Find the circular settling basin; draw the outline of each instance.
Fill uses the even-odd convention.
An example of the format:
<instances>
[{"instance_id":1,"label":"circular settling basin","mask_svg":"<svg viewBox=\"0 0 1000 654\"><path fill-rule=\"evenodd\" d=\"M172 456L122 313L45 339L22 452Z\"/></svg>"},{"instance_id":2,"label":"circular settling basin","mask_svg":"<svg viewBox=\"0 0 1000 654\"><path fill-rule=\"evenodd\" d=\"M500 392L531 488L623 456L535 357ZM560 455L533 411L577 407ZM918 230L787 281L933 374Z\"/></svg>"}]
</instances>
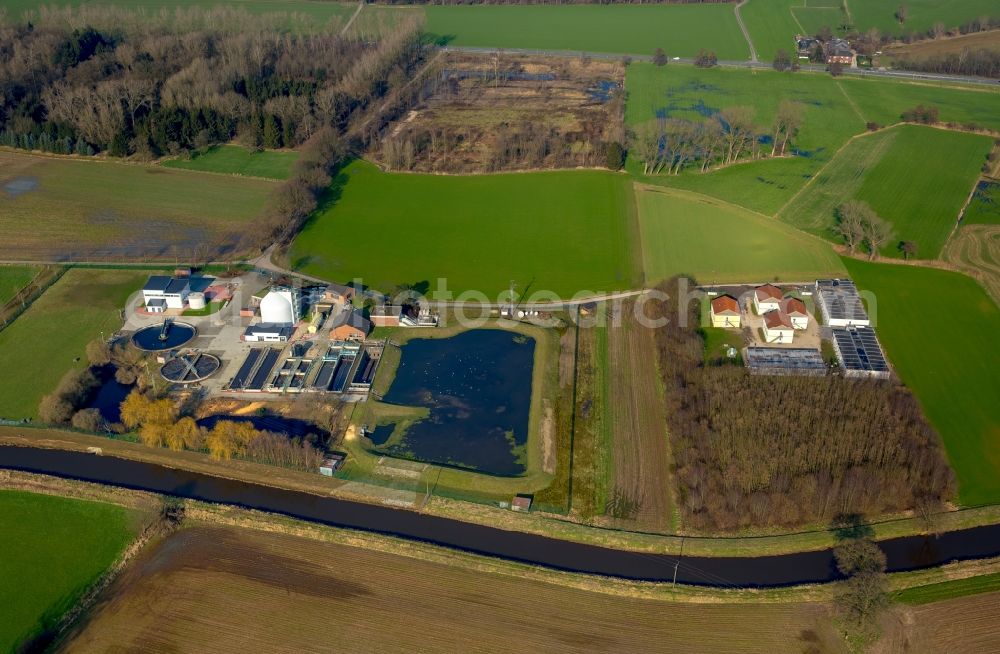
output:
<instances>
[{"instance_id":1,"label":"circular settling basin","mask_svg":"<svg viewBox=\"0 0 1000 654\"><path fill-rule=\"evenodd\" d=\"M141 350L154 352L172 349L182 346L194 338L196 334L195 327L184 323L167 322L144 328L134 333L131 338L133 345Z\"/></svg>"},{"instance_id":2,"label":"circular settling basin","mask_svg":"<svg viewBox=\"0 0 1000 654\"><path fill-rule=\"evenodd\" d=\"M167 362L161 369L161 376L168 381L175 383L186 384L200 382L215 373L221 365L218 358L210 354L195 352L189 352L180 355Z\"/></svg>"}]
</instances>

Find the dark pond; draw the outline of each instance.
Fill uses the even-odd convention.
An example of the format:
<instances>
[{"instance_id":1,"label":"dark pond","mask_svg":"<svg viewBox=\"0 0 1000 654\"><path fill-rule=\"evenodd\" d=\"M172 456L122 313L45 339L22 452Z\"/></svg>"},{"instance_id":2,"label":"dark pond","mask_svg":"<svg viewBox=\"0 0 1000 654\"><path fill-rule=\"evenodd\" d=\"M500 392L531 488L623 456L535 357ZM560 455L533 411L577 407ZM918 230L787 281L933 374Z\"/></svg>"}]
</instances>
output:
<instances>
[{"instance_id":1,"label":"dark pond","mask_svg":"<svg viewBox=\"0 0 1000 654\"><path fill-rule=\"evenodd\" d=\"M475 329L445 339L413 339L403 346L400 366L384 401L392 404L430 408L430 416L411 425L401 441L380 449L390 455L470 469L497 475L514 476L524 472L531 394L531 385L535 341L513 332L491 329Z\"/></svg>"},{"instance_id":2,"label":"dark pond","mask_svg":"<svg viewBox=\"0 0 1000 654\"><path fill-rule=\"evenodd\" d=\"M135 385L127 385L119 383L115 378L115 367L111 365L92 369L100 384L85 407L98 409L103 419L109 423L117 423L121 421L120 406Z\"/></svg>"},{"instance_id":3,"label":"dark pond","mask_svg":"<svg viewBox=\"0 0 1000 654\"><path fill-rule=\"evenodd\" d=\"M367 437L376 445L383 445L389 439L396 426L394 422L393 424L381 425L376 427L371 431L367 433Z\"/></svg>"},{"instance_id":4,"label":"dark pond","mask_svg":"<svg viewBox=\"0 0 1000 654\"><path fill-rule=\"evenodd\" d=\"M151 326L138 331L131 336L133 344L143 350L152 351L161 351L178 347L193 339L196 333L194 327L181 323L170 322Z\"/></svg>"},{"instance_id":5,"label":"dark pond","mask_svg":"<svg viewBox=\"0 0 1000 654\"><path fill-rule=\"evenodd\" d=\"M259 430L285 434L292 437L302 437L310 434L325 435L324 430L309 422L304 420L269 414L259 415L245 415L237 416L221 414L211 416L198 420L197 424L208 429L212 428L220 421L244 422L252 424L255 429Z\"/></svg>"}]
</instances>

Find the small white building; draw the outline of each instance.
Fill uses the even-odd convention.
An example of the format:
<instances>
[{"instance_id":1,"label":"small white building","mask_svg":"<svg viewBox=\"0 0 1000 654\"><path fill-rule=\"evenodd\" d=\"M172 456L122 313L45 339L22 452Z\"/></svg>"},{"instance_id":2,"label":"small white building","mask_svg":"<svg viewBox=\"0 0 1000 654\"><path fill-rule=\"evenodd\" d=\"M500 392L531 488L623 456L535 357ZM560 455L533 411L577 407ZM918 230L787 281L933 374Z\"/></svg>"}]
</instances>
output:
<instances>
[{"instance_id":1,"label":"small white building","mask_svg":"<svg viewBox=\"0 0 1000 654\"><path fill-rule=\"evenodd\" d=\"M789 344L793 343L794 333L794 328L789 318L779 310L773 310L764 314L763 327L764 335L766 343Z\"/></svg>"},{"instance_id":2,"label":"small white building","mask_svg":"<svg viewBox=\"0 0 1000 654\"><path fill-rule=\"evenodd\" d=\"M779 288L770 284L757 287L754 291L753 298L753 305L755 310L758 315L763 315L771 311L780 310L784 294Z\"/></svg>"},{"instance_id":3,"label":"small white building","mask_svg":"<svg viewBox=\"0 0 1000 654\"><path fill-rule=\"evenodd\" d=\"M260 323L246 327L242 340L246 342L287 342L295 330L292 325L288 324L264 323Z\"/></svg>"},{"instance_id":4,"label":"small white building","mask_svg":"<svg viewBox=\"0 0 1000 654\"><path fill-rule=\"evenodd\" d=\"M161 313L168 309L182 309L186 306L189 295L191 291L189 278L179 278L160 275L150 276L142 290L144 303L146 310L152 313Z\"/></svg>"},{"instance_id":5,"label":"small white building","mask_svg":"<svg viewBox=\"0 0 1000 654\"><path fill-rule=\"evenodd\" d=\"M809 316L804 302L796 298L789 298L785 300L782 310L789 319L794 329L799 330L804 330L808 328Z\"/></svg>"},{"instance_id":6,"label":"small white building","mask_svg":"<svg viewBox=\"0 0 1000 654\"><path fill-rule=\"evenodd\" d=\"M284 288L274 288L261 300L260 307L261 322L265 324L279 324L292 325L298 321L300 314L300 298L296 289Z\"/></svg>"}]
</instances>

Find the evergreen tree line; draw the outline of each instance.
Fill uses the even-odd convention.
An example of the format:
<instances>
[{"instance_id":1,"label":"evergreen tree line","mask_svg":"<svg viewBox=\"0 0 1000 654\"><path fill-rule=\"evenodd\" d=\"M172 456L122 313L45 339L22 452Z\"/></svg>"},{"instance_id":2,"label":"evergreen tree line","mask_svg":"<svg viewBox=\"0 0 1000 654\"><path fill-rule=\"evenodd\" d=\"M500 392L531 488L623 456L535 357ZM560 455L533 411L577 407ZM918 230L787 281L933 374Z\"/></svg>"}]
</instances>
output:
<instances>
[{"instance_id":1,"label":"evergreen tree line","mask_svg":"<svg viewBox=\"0 0 1000 654\"><path fill-rule=\"evenodd\" d=\"M398 81L421 56L418 20L403 21L376 43L328 32L291 32L283 21L252 18L232 10L192 10L149 17L115 8L42 11L34 22L0 25L0 144L65 154L106 154L149 158L181 153L235 139L250 147L276 148L301 146L326 126L343 133L354 116ZM245 31L232 31L225 18L245 27Z\"/></svg>"},{"instance_id":2,"label":"evergreen tree line","mask_svg":"<svg viewBox=\"0 0 1000 654\"><path fill-rule=\"evenodd\" d=\"M916 401L904 387L891 381L849 379L838 375L812 377L752 376L742 367L704 365L704 340L697 328L699 315L696 301L686 306L686 322L681 322L676 300L650 303L651 315L670 317L670 323L656 332L660 366L667 393L668 430L675 460L680 507L690 528L725 531L747 527L788 526L827 521L840 514L872 515L938 506L954 494L955 482L938 437L924 419ZM677 288L676 279L659 287L668 293Z\"/></svg>"}]
</instances>

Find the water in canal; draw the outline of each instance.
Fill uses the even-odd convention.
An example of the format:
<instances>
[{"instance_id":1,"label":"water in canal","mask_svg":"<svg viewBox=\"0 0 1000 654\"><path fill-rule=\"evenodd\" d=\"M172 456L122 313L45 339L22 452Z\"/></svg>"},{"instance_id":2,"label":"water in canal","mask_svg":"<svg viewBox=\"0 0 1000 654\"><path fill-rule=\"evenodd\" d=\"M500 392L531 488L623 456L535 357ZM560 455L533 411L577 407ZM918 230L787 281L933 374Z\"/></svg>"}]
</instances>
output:
<instances>
[{"instance_id":1,"label":"water in canal","mask_svg":"<svg viewBox=\"0 0 1000 654\"><path fill-rule=\"evenodd\" d=\"M394 456L470 469L501 476L516 476L525 471L535 340L517 333L494 329L474 329L443 339L413 339L402 346L401 364L384 401L393 404L429 408L429 417L410 425L400 440L379 447L379 451Z\"/></svg>"}]
</instances>

